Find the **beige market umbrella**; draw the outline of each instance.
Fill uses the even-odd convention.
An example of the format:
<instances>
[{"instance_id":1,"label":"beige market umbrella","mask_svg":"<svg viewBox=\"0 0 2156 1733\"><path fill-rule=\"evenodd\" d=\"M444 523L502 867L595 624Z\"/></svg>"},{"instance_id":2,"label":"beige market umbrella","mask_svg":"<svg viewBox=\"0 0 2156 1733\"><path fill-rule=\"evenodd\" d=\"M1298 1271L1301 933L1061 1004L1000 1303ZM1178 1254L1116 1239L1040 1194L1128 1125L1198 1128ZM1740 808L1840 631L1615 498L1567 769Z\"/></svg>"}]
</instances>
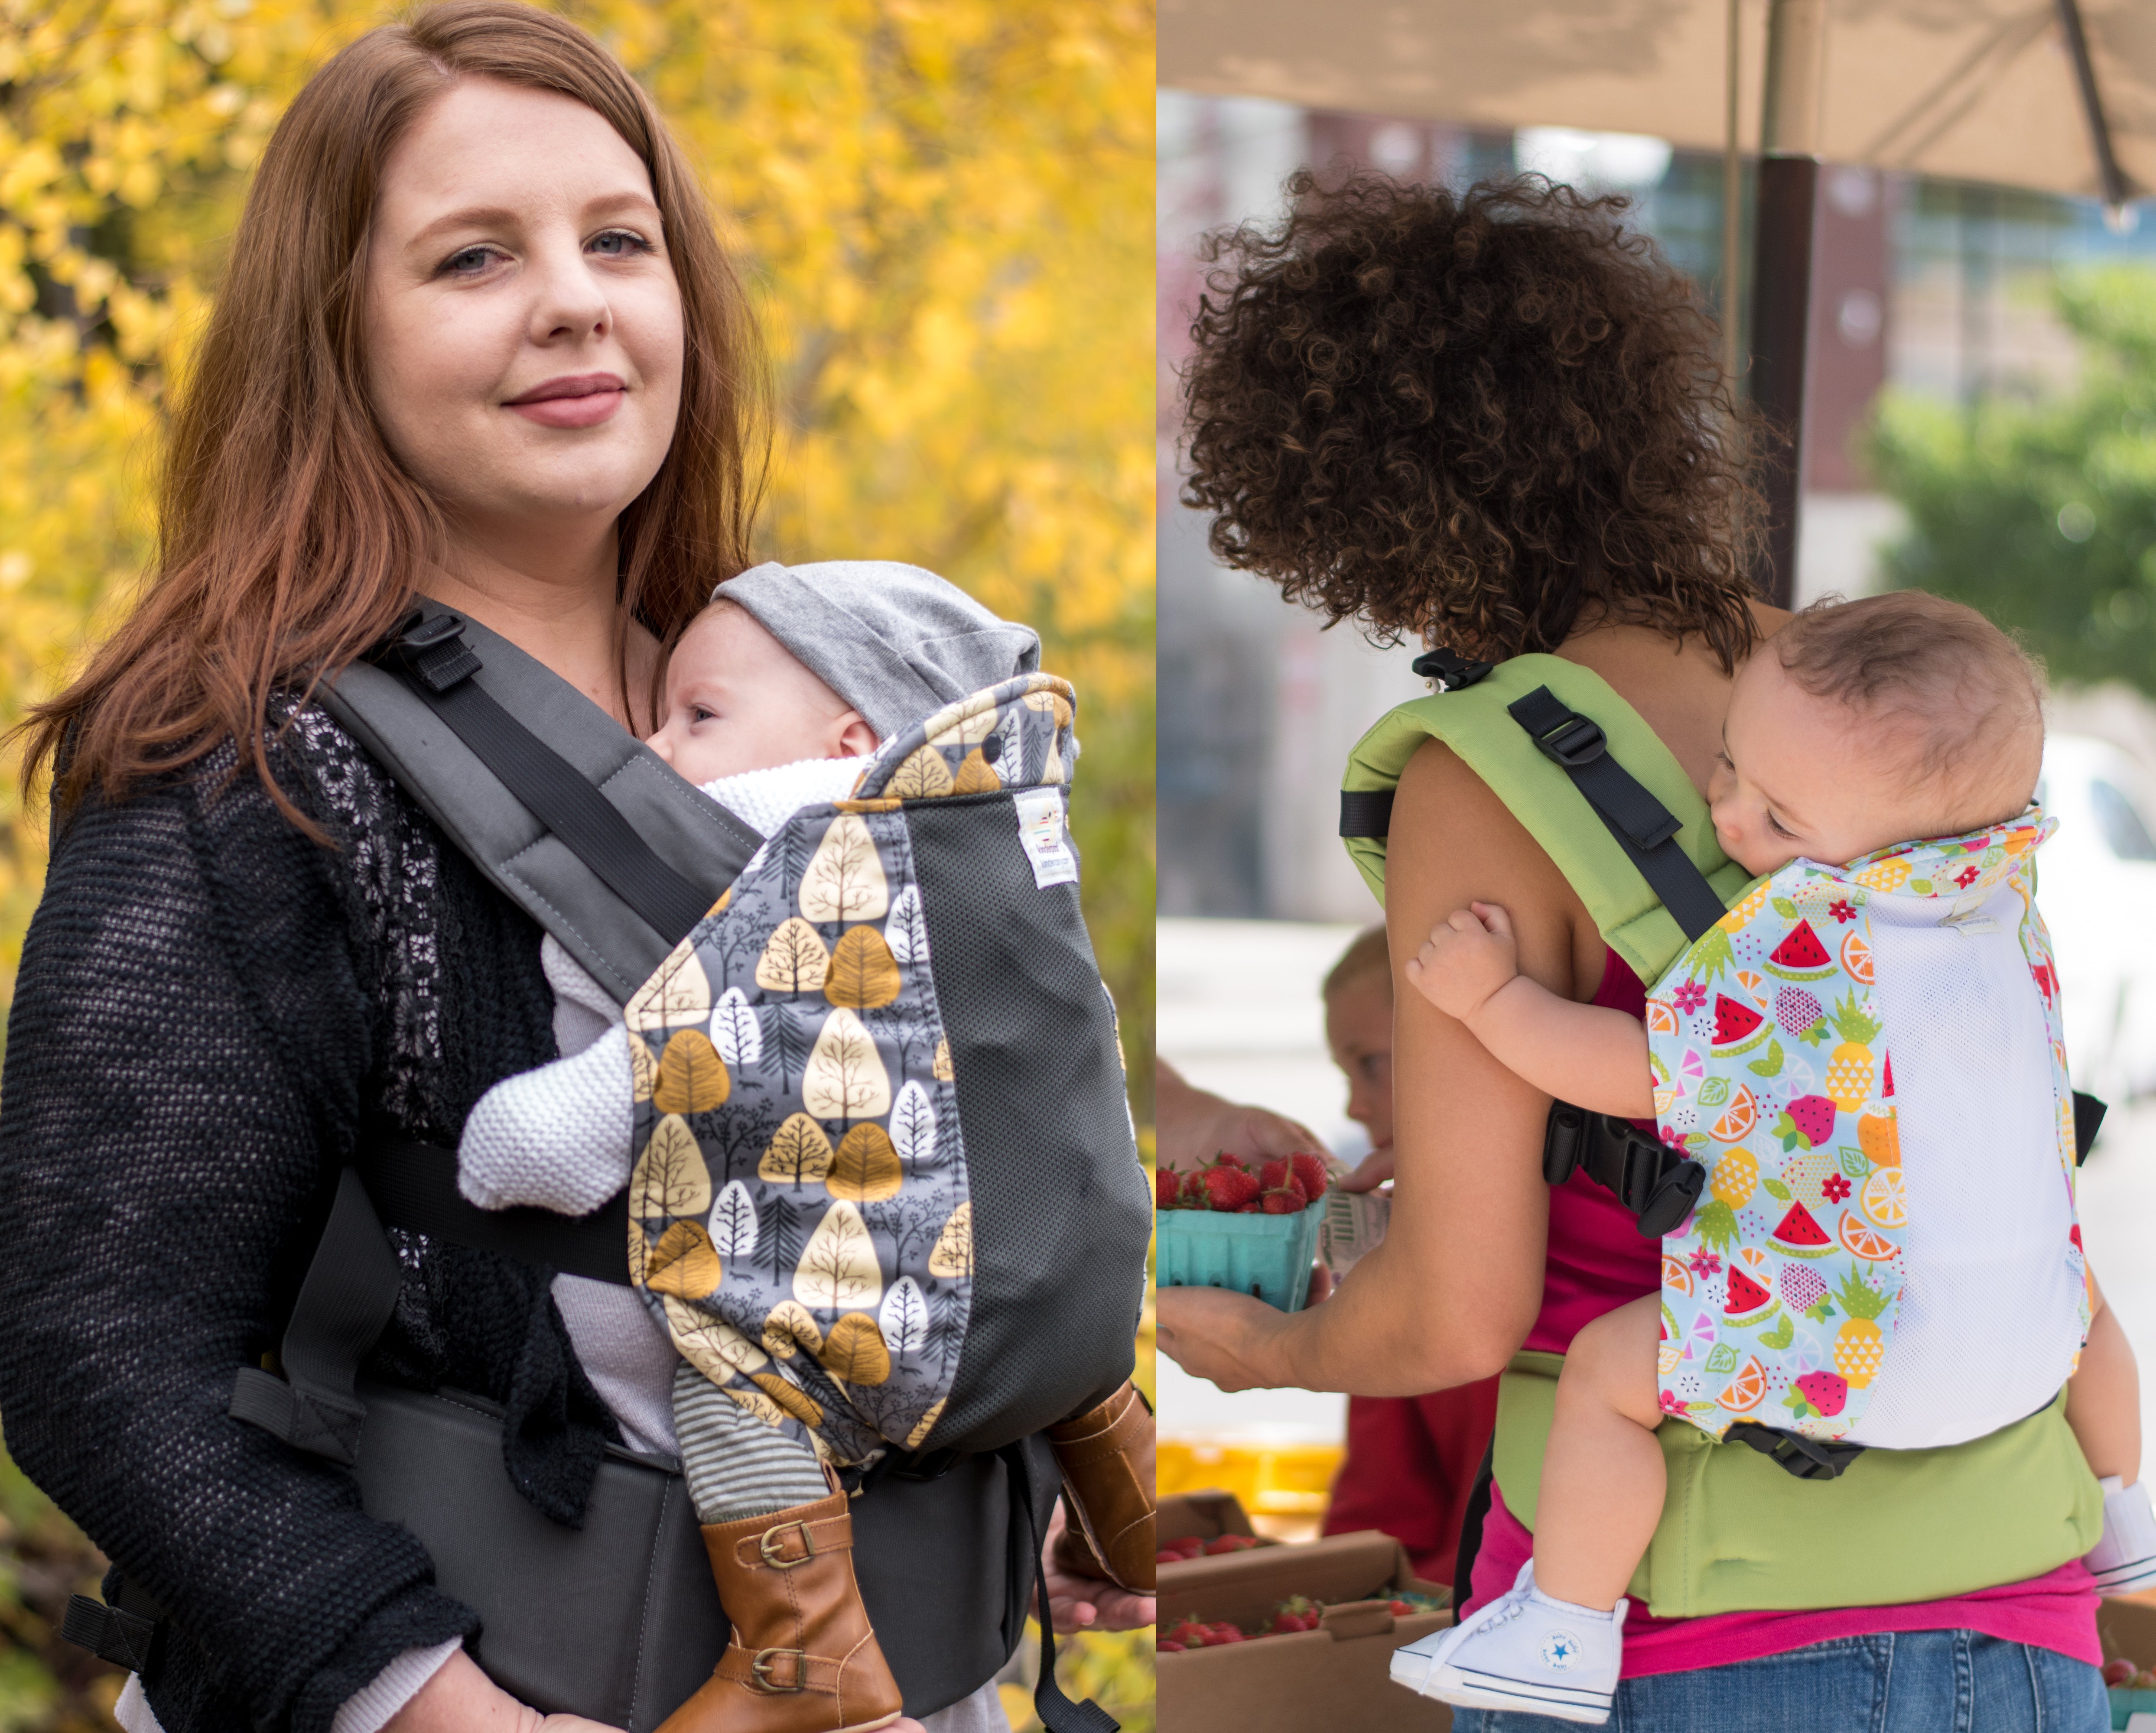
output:
<instances>
[{"instance_id":1,"label":"beige market umbrella","mask_svg":"<svg viewBox=\"0 0 2156 1733\"><path fill-rule=\"evenodd\" d=\"M1793 432L1801 418L1812 220L1821 160L2102 198L2115 210L2156 186L2156 0L1159 0L1159 81L1199 93L1265 95L1317 107L1507 129L1541 124L1656 135L1692 149L1758 149L1761 157L1753 271L1751 390L1761 409ZM1784 597L1794 565L1796 476L1778 477L1769 585Z\"/></svg>"}]
</instances>

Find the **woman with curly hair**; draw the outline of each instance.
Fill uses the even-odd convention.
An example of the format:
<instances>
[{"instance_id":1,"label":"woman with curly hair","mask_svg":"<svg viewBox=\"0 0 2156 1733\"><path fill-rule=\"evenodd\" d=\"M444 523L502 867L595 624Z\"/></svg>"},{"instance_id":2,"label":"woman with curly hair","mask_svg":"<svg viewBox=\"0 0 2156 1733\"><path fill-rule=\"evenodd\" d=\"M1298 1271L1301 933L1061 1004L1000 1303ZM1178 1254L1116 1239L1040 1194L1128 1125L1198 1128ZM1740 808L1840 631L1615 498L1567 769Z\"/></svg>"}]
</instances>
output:
<instances>
[{"instance_id":1,"label":"woman with curly hair","mask_svg":"<svg viewBox=\"0 0 2156 1733\"><path fill-rule=\"evenodd\" d=\"M1592 672L1644 723L1704 797L1735 671L1789 617L1758 599L1748 580L1762 510L1743 454L1758 445L1716 362L1715 329L1681 278L1623 219L1626 203L1530 179L1449 192L1363 175L1328 191L1304 172L1289 183L1293 213L1278 230L1218 236L1188 372L1189 505L1212 512L1215 556L1276 582L1286 597L1389 643L1411 637L1474 659L1548 653ZM1405 985L1402 970L1438 920L1479 898L1513 910L1522 972L1565 998L1645 1013L1644 989L1552 857L1464 759L1431 737L1404 764L1392 808L1383 877L1395 973L1395 1198L1388 1237L1326 1305L1286 1315L1219 1289L1163 1290L1159 1341L1186 1369L1227 1387L1290 1387L1406 1397L1501 1372L1519 1351L1559 1356L1586 1324L1659 1286L1659 1244L1584 1173L1551 1187L1539 1162L1550 1100L1494 1062L1468 1031ZM2031 1568L1968 1520L1962 1586L1930 1597L1892 1594L1895 1569L1857 1557L1823 1595L1712 1551L1729 1511L1705 1505L1684 1544L1724 1571L1713 1611L1660 1618L1635 1605L1610 1725L1644 1729L2101 1728L2107 1721L2076 1486L2054 1474L2058 1544ZM1502 1402L1496 1474L1478 1550L1459 1584L1463 1618L1509 1591L1531 1555L1534 1483L1507 1450ZM1907 1468L1895 1498L1948 1525L1976 1497L1943 1450ZM1822 1485L1783 1478L1766 1458L1734 1452L1828 1525L1885 1466ZM1536 1714L1458 1710L1455 1728L1521 1733L1558 1725Z\"/></svg>"}]
</instances>

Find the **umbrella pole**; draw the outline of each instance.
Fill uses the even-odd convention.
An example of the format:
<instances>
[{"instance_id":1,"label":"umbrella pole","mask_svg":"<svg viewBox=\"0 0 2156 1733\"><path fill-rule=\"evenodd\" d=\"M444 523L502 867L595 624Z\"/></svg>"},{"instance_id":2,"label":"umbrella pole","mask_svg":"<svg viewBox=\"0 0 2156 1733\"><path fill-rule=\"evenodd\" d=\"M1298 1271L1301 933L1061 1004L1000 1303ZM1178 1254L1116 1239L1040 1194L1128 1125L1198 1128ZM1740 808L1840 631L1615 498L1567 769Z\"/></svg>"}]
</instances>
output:
<instances>
[{"instance_id":1,"label":"umbrella pole","mask_svg":"<svg viewBox=\"0 0 2156 1733\"><path fill-rule=\"evenodd\" d=\"M1826 23L1825 0L1769 0L1766 72L1754 240L1751 331L1753 399L1769 430L1770 446L1763 469L1768 511L1767 545L1758 577L1762 593L1776 606L1789 607L1794 593L1798 541L1814 226L1817 195Z\"/></svg>"}]
</instances>

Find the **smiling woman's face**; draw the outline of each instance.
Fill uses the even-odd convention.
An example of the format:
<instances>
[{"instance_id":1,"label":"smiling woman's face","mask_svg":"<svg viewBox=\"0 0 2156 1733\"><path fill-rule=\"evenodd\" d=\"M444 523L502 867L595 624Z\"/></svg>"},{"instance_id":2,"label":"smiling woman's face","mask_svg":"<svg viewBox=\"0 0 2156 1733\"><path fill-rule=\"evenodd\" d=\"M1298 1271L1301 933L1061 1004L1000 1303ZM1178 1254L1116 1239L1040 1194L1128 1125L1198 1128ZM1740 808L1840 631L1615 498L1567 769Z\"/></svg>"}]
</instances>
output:
<instances>
[{"instance_id":1,"label":"smiling woman's face","mask_svg":"<svg viewBox=\"0 0 2156 1733\"><path fill-rule=\"evenodd\" d=\"M499 543L610 522L657 474L674 436L684 351L681 306L649 177L641 159L599 114L568 97L485 79L463 79L434 101L397 146L386 165L367 262L366 341L368 395L391 449L405 468L449 510L461 534Z\"/></svg>"}]
</instances>

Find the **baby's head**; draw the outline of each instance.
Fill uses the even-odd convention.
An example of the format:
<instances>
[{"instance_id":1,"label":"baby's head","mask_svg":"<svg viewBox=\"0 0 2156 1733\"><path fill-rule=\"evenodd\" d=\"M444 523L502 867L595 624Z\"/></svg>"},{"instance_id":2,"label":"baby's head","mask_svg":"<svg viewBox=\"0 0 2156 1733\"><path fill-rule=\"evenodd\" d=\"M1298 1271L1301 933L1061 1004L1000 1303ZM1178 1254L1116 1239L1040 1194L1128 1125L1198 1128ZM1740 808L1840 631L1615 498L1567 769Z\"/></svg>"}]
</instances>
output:
<instances>
[{"instance_id":1,"label":"baby's head","mask_svg":"<svg viewBox=\"0 0 2156 1733\"><path fill-rule=\"evenodd\" d=\"M1002 620L949 582L918 567L891 561L839 561L789 567L769 561L726 581L675 643L668 665L663 725L648 743L685 779L698 783L805 760L867 754L956 700L1039 669L1039 638L1029 628Z\"/></svg>"},{"instance_id":2,"label":"baby's head","mask_svg":"<svg viewBox=\"0 0 2156 1733\"><path fill-rule=\"evenodd\" d=\"M696 616L676 642L667 665L663 725L647 743L680 774L696 784L803 760L857 756L875 751L880 741L870 723L796 656L747 608L721 595Z\"/></svg>"},{"instance_id":3,"label":"baby's head","mask_svg":"<svg viewBox=\"0 0 2156 1733\"><path fill-rule=\"evenodd\" d=\"M2016 643L1974 610L1918 591L1905 591L1853 602L1820 603L1799 614L1753 654L1735 679L1709 795L1717 836L1725 852L1754 875L1768 874L1799 857L1840 865L1896 843L1964 833L2016 816L2027 807L2041 770L2043 738L2040 672Z\"/></svg>"}]
</instances>

